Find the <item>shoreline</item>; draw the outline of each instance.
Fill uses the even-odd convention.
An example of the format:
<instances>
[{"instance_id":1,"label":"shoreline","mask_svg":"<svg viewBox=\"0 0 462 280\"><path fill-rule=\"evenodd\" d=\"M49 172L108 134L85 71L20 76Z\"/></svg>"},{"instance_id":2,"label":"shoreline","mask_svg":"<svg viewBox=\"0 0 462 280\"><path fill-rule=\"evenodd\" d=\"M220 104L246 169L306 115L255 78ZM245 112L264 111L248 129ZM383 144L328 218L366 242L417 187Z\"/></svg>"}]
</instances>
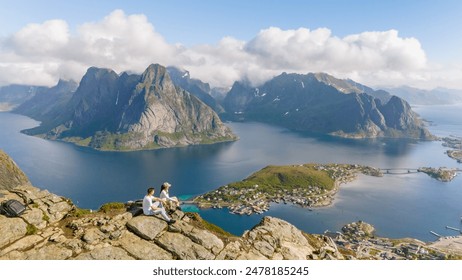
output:
<instances>
[{"instance_id":1,"label":"shoreline","mask_svg":"<svg viewBox=\"0 0 462 280\"><path fill-rule=\"evenodd\" d=\"M291 168L295 169L304 168L310 168L329 176L332 181L332 185L328 188L320 186L312 185L307 186L279 185L268 187L257 184L253 184L250 179L271 166L268 166L250 176L242 181L229 184L195 197L185 203L194 205L201 209L218 209L227 208L231 214L244 215L263 214L269 210L271 203L282 204L291 204L311 211L316 208L327 207L332 205L339 190L341 185L355 181L359 174L376 177L382 177L389 172L385 173L381 170L389 170L354 164L305 164L303 165L280 166L279 168ZM461 170L441 167L437 168L427 167L420 167L412 170L398 171L406 173L389 173L392 174L400 174L423 173L432 178L444 182L449 182L453 180ZM277 176L283 176L276 170Z\"/></svg>"},{"instance_id":2,"label":"shoreline","mask_svg":"<svg viewBox=\"0 0 462 280\"><path fill-rule=\"evenodd\" d=\"M277 186L276 191L272 188L265 192L263 190L268 188L261 187L257 184L239 189L235 189L232 184L218 188L218 189L196 197L192 201L199 209L218 208L218 209L226 207L233 214L243 215L262 214L270 209L270 203L285 204L290 204L304 208L306 208L310 211L314 208L326 207L332 205L336 194L339 192L340 185L348 183L357 179L357 174L360 173L365 175L381 177L383 174L379 169L371 167L354 164L307 164L301 165L284 166L280 168L292 168L296 170L306 168L312 171L317 172L315 176L328 176L332 184L329 189L325 187L313 185L305 186ZM226 197L230 195L234 197L231 200ZM268 167L254 173L257 174ZM240 182L245 182L248 178ZM281 176L280 172L276 175Z\"/></svg>"},{"instance_id":3,"label":"shoreline","mask_svg":"<svg viewBox=\"0 0 462 280\"><path fill-rule=\"evenodd\" d=\"M462 139L461 137L453 136L448 136L450 137L445 137L441 139L443 142L442 146L453 149L451 150L447 150L446 153L449 157L457 161L458 163L462 163Z\"/></svg>"}]
</instances>

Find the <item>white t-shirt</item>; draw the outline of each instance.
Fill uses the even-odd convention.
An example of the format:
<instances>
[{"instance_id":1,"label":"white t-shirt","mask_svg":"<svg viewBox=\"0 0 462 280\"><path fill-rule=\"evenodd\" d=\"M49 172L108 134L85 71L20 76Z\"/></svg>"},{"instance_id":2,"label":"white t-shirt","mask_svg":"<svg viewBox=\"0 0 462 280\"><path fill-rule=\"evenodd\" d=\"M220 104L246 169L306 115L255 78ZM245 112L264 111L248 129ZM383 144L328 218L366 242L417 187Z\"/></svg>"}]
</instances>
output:
<instances>
[{"instance_id":1,"label":"white t-shirt","mask_svg":"<svg viewBox=\"0 0 462 280\"><path fill-rule=\"evenodd\" d=\"M174 201L174 199L169 197L169 194L164 190L162 190L160 194L160 198L162 199L166 199L170 201Z\"/></svg>"},{"instance_id":2,"label":"white t-shirt","mask_svg":"<svg viewBox=\"0 0 462 280\"><path fill-rule=\"evenodd\" d=\"M151 206L155 205L154 206L158 207L159 202L154 202L153 204L153 196L146 195L143 200L143 213L146 215L152 215L152 210Z\"/></svg>"}]
</instances>

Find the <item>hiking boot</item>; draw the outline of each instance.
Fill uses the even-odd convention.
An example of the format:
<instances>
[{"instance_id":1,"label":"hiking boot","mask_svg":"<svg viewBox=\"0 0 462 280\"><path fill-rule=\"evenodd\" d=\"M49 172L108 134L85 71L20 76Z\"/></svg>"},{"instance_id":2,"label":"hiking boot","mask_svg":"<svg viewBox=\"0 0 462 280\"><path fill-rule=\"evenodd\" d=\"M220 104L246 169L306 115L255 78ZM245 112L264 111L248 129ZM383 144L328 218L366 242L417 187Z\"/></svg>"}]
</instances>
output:
<instances>
[{"instance_id":1,"label":"hiking boot","mask_svg":"<svg viewBox=\"0 0 462 280\"><path fill-rule=\"evenodd\" d=\"M181 207L179 205L178 207L177 205L176 210L178 210L182 211Z\"/></svg>"},{"instance_id":2,"label":"hiking boot","mask_svg":"<svg viewBox=\"0 0 462 280\"><path fill-rule=\"evenodd\" d=\"M177 221L174 219L170 219L170 221L166 222L170 225L173 224Z\"/></svg>"}]
</instances>

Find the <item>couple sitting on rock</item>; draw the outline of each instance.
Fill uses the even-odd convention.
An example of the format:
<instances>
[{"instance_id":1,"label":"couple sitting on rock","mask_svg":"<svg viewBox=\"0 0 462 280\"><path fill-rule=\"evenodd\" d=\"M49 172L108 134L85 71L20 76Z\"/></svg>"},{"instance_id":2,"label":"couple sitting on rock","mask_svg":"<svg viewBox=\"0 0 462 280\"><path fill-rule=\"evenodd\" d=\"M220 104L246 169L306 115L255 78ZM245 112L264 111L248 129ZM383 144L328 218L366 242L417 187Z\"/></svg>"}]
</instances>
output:
<instances>
[{"instance_id":1,"label":"couple sitting on rock","mask_svg":"<svg viewBox=\"0 0 462 280\"><path fill-rule=\"evenodd\" d=\"M146 215L153 215L160 214L166 220L168 224L172 224L176 222L175 220L170 218L167 214L166 208L171 215L176 209L181 210L178 199L175 197L169 197L168 191L171 186L172 185L166 182L162 184L161 189L160 198L154 196L155 191L154 187L148 188L147 193L143 200L143 213Z\"/></svg>"}]
</instances>

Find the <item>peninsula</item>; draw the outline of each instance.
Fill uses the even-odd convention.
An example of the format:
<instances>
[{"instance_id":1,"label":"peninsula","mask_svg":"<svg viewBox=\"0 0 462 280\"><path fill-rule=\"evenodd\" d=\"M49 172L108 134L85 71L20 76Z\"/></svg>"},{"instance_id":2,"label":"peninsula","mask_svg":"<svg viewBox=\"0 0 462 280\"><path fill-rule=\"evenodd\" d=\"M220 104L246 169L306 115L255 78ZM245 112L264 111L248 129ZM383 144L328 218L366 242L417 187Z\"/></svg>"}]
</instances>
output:
<instances>
[{"instance_id":1,"label":"peninsula","mask_svg":"<svg viewBox=\"0 0 462 280\"><path fill-rule=\"evenodd\" d=\"M460 137L444 137L443 139L442 137L443 145L444 146L453 149L451 150L447 150L446 154L450 157L456 160L457 160L458 163L462 163L462 138Z\"/></svg>"},{"instance_id":2,"label":"peninsula","mask_svg":"<svg viewBox=\"0 0 462 280\"><path fill-rule=\"evenodd\" d=\"M268 166L250 176L242 181L229 184L221 187L216 190L206 193L195 198L194 201L201 208L206 208L211 207L215 208L228 207L231 213L251 215L255 213L260 214L268 210L271 202L280 203L291 203L304 207L315 207L326 206L331 204L340 184L352 181L360 173L371 176L383 176L382 172L376 168L354 164L304 164L300 165L278 166Z\"/></svg>"},{"instance_id":3,"label":"peninsula","mask_svg":"<svg viewBox=\"0 0 462 280\"><path fill-rule=\"evenodd\" d=\"M443 182L451 182L460 170L441 167L437 168L427 167L420 167L411 172L408 170L404 173L388 173L388 169L382 169L355 164L317 164L311 163L298 165L276 166L270 165L254 173L242 181L232 183L198 196L192 200L201 208L221 208L226 207L234 214L244 215L261 214L269 210L271 203L289 203L307 208L327 206L331 204L341 184L353 181L359 173L370 176L383 177L383 170L387 170L387 175L397 175L412 173L424 173L433 178Z\"/></svg>"},{"instance_id":4,"label":"peninsula","mask_svg":"<svg viewBox=\"0 0 462 280\"><path fill-rule=\"evenodd\" d=\"M442 168L444 167L436 168L426 167L422 167L418 169L418 172L422 172L425 173L431 177L440 181L445 182L449 182L453 180L456 176L458 170L453 168Z\"/></svg>"}]
</instances>

